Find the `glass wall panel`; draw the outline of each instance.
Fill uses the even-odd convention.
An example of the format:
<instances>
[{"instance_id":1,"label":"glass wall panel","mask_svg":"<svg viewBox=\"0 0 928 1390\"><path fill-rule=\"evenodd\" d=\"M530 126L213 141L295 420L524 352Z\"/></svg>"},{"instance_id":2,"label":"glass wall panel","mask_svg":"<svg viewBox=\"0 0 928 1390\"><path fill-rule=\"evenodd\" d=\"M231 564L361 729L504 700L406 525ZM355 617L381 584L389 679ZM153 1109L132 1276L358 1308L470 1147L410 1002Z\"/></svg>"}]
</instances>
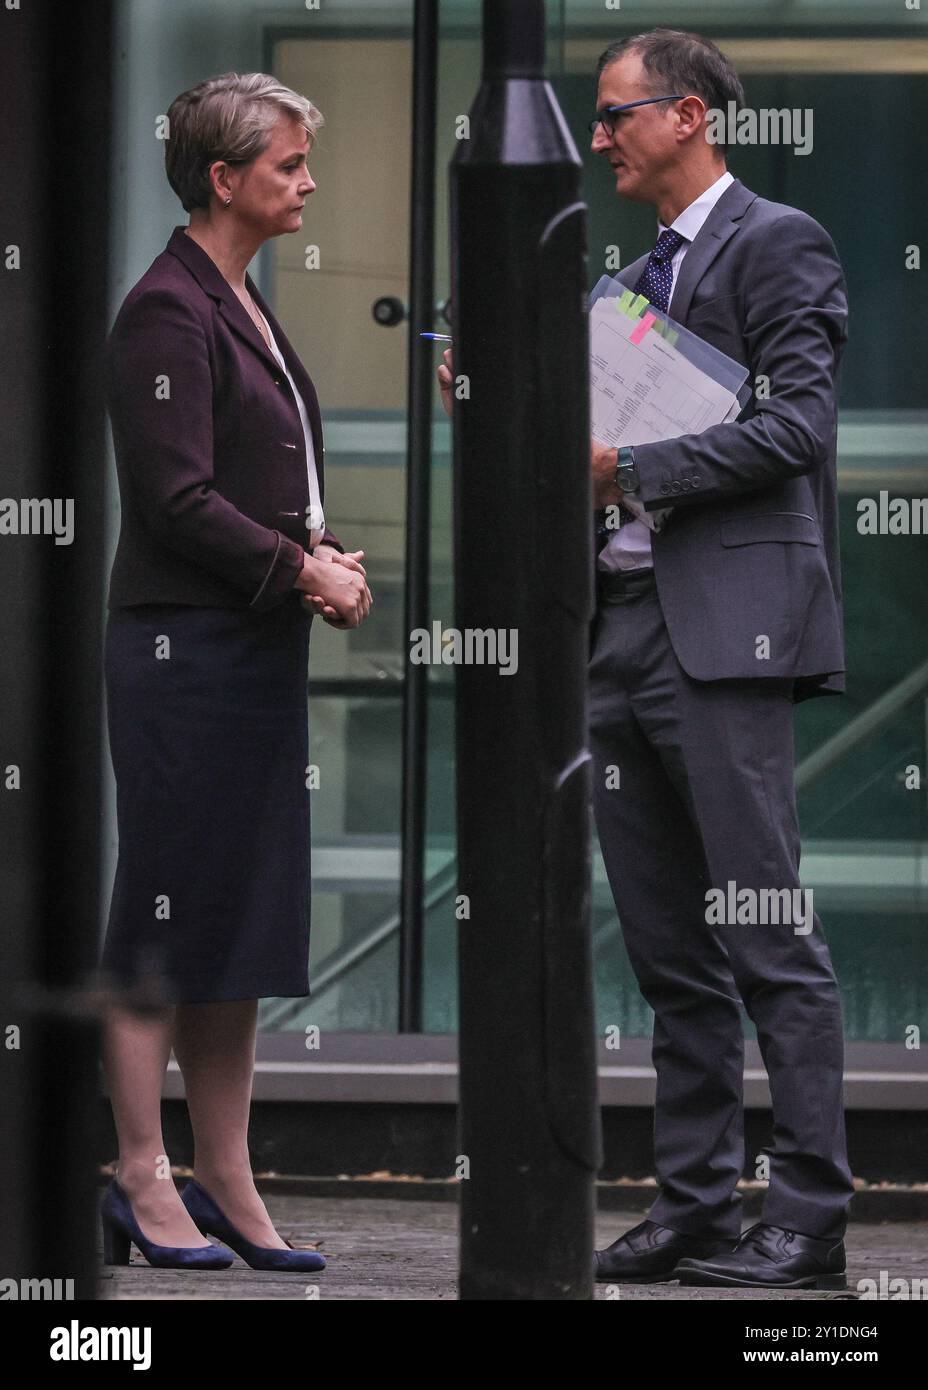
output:
<instances>
[{"instance_id":1,"label":"glass wall panel","mask_svg":"<svg viewBox=\"0 0 928 1390\"><path fill-rule=\"evenodd\" d=\"M657 234L653 210L619 200L602 161L592 156L586 124L595 106L595 61L611 39L658 24L695 28L721 44L742 76L749 105L811 113L813 148L803 156L782 145L742 145L730 155L730 169L758 194L805 209L829 230L841 255L849 290L851 328L840 381L839 485L849 672L847 696L807 702L796 711L796 750L805 884L815 890L844 995L848 1039L895 1040L901 1017L915 1018L925 1004L928 812L924 788L928 707L924 629L925 548L918 534L867 534L859 525L862 505L888 498L910 507L928 492L928 409L920 346L928 311L928 286L920 266L923 170L928 164L928 15L888 0L729 0L606 9L600 0L548 0L547 69L582 158L591 286L605 269L607 248L618 246L624 265L648 250ZM403 630L412 44L412 5L330 0L322 11L286 17L270 0L206 0L174 12L133 0L123 6L119 106L125 198L114 220L114 294L118 301L183 219L151 151L151 123L177 93L212 72L266 68L313 99L326 119L309 165L316 184L301 237L279 239L264 250L255 270L317 386L325 425L328 519L347 546L364 548L376 608L358 632L340 633L314 623L311 647L310 748L319 783L313 789L312 999L264 1001L260 1026L394 1031L397 1024ZM453 670L433 667L429 675L424 1028L449 1033L457 1022ZM456 118L469 110L480 78L480 0L441 0L436 142L435 329L449 292L448 167L456 145ZM594 858L594 939L600 1023L622 1021L626 1036L649 1036L650 1018L627 963L598 848ZM453 624L450 433L434 391L429 620ZM392 325L372 311L378 301L395 311Z\"/></svg>"},{"instance_id":2,"label":"glass wall panel","mask_svg":"<svg viewBox=\"0 0 928 1390\"><path fill-rule=\"evenodd\" d=\"M922 170L928 162L928 39L923 18L892 31L884 22L900 19L894 6L750 6L752 33L745 33L747 7L715 7L674 5L655 22L694 28L719 44L738 68L749 106L811 113L812 148L802 155L783 145L744 145L731 152L727 167L754 192L810 212L832 235L844 266L850 305L849 340L842 364L838 469L848 668L848 695L803 703L796 714L797 781L804 849L803 883L814 890L843 992L848 1040L903 1041L900 1027L922 1015L927 999L928 934L926 930L926 740L925 547L921 535L862 535L860 506L885 495L909 506L928 490L928 403L920 349L928 307L928 286L912 255L921 227ZM657 232L653 211L617 199L601 160L591 154L584 124L595 108L594 64L612 39L650 27L650 17L625 11L598 23L590 5L567 3L559 44L549 48L549 73L584 158L589 220L589 283L604 272L606 247L619 245L623 265L651 249ZM626 1036L650 1036L650 1013L640 1000L620 936L600 855L594 873L594 936L600 1025L622 1021ZM829 35L803 27L812 20L836 26Z\"/></svg>"},{"instance_id":3,"label":"glass wall panel","mask_svg":"<svg viewBox=\"0 0 928 1390\"><path fill-rule=\"evenodd\" d=\"M313 876L310 999L262 1003L260 1027L301 1031L310 1022L331 1030L394 1031L397 1025L402 701L408 325L403 316L408 297L411 87L410 4L381 11L379 25L358 23L358 7L346 7L324 27L268 31L268 67L286 84L310 97L326 119L308 163L315 184L301 236L277 240L270 246L273 300L317 388L325 426L326 518L348 549L361 549L375 603L369 619L356 631L338 632L318 620L313 624L310 658L310 747L319 782L312 792ZM397 321L386 324L373 313L377 302L389 301Z\"/></svg>"}]
</instances>

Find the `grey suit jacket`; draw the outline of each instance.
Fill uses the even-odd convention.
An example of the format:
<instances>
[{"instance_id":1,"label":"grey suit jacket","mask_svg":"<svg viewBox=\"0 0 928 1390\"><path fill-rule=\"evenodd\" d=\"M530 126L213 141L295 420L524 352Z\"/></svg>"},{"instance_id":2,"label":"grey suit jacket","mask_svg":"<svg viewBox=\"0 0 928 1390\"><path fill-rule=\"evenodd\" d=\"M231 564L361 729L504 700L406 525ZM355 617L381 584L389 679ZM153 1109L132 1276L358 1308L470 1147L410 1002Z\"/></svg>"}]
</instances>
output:
<instances>
[{"instance_id":1,"label":"grey suit jacket","mask_svg":"<svg viewBox=\"0 0 928 1390\"><path fill-rule=\"evenodd\" d=\"M664 529L651 537L655 579L671 643L684 670L696 680L794 676L796 699L844 691L844 654L836 490L837 377L847 333L847 295L841 266L831 237L815 220L800 210L761 198L735 179L717 202L684 257L670 303L670 317L749 368L739 420L668 441L635 446L641 499L646 508L674 507ZM645 256L619 272L617 279L632 287L645 268Z\"/></svg>"}]
</instances>

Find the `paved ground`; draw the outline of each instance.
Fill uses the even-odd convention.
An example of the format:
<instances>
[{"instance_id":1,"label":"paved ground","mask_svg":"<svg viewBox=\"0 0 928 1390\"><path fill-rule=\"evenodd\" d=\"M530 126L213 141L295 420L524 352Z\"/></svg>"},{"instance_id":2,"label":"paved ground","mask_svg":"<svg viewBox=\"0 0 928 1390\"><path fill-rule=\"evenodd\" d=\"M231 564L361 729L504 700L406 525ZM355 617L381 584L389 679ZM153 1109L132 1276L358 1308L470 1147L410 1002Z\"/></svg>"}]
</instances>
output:
<instances>
[{"instance_id":1,"label":"paved ground","mask_svg":"<svg viewBox=\"0 0 928 1390\"><path fill-rule=\"evenodd\" d=\"M317 1276L251 1271L239 1258L228 1270L200 1273L152 1269L132 1247L133 1264L126 1268L101 1267L100 1297L114 1299L304 1300L308 1298L351 1300L456 1300L458 1207L449 1202L320 1198L262 1194L280 1233L298 1245L317 1244L328 1260L327 1268ZM842 1300L857 1296L857 1280L871 1278L879 1285L881 1270L887 1279L928 1279L928 1222L850 1225L847 1240L849 1289L844 1295L801 1291L776 1293L760 1289L732 1291L683 1287L678 1284L621 1286L621 1300L707 1301L730 1300ZM602 1212L597 1221L597 1247L602 1248L643 1218L644 1212ZM600 1285L596 1298L613 1297Z\"/></svg>"}]
</instances>

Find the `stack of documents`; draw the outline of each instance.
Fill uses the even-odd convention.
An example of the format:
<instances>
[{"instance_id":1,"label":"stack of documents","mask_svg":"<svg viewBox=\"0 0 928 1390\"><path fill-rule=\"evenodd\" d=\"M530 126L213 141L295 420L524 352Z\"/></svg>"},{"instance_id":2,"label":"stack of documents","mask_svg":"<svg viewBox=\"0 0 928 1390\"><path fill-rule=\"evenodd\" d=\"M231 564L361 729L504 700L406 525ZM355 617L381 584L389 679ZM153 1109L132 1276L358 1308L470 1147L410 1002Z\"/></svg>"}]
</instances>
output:
<instances>
[{"instance_id":1,"label":"stack of documents","mask_svg":"<svg viewBox=\"0 0 928 1390\"><path fill-rule=\"evenodd\" d=\"M734 420L741 412L737 394L748 374L748 369L697 337L650 304L647 299L608 276L603 276L591 293L589 303L591 403L591 435L609 447L650 443L700 432L713 425Z\"/></svg>"}]
</instances>

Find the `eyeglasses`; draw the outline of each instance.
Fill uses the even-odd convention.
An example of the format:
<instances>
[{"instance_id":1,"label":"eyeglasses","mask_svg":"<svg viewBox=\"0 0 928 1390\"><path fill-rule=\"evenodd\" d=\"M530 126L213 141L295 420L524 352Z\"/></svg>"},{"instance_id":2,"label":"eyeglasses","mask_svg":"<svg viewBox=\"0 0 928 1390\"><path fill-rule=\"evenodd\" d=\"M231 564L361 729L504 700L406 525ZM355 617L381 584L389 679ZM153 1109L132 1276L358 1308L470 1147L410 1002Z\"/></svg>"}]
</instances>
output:
<instances>
[{"instance_id":1,"label":"eyeglasses","mask_svg":"<svg viewBox=\"0 0 928 1390\"><path fill-rule=\"evenodd\" d=\"M597 126L602 125L606 133L610 136L614 133L616 118L620 113L635 107L670 100L684 99L678 94L659 97L642 99L621 105L611 105L603 108L594 119L588 123L588 128L591 134L595 135Z\"/></svg>"}]
</instances>

